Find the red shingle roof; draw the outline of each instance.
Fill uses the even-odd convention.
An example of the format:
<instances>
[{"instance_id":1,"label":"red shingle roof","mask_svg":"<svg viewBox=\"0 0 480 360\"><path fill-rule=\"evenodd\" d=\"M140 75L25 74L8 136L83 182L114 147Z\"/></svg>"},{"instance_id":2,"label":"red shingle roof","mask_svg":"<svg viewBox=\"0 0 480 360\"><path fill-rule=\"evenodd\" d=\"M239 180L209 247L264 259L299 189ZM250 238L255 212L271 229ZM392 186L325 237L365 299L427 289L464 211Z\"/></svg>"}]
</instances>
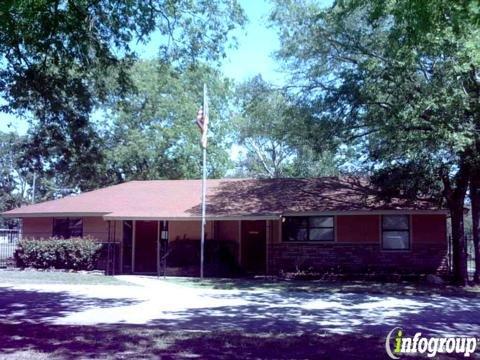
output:
<instances>
[{"instance_id":1,"label":"red shingle roof","mask_svg":"<svg viewBox=\"0 0 480 360\"><path fill-rule=\"evenodd\" d=\"M393 199L389 202L380 199L377 192L366 180L350 177L341 178L331 177L312 179L234 179L208 180L207 204L207 216L223 218L249 216L264 217L277 217L283 214L326 212L360 211L365 212L393 210L414 211L424 211L441 210L432 202L425 200L410 201L399 198ZM156 180L154 181L133 181L97 190L59 199L22 207L3 213L4 216L13 217L78 215L87 216L103 216L107 219L133 218L148 219L198 218L200 213L201 180Z\"/></svg>"}]
</instances>

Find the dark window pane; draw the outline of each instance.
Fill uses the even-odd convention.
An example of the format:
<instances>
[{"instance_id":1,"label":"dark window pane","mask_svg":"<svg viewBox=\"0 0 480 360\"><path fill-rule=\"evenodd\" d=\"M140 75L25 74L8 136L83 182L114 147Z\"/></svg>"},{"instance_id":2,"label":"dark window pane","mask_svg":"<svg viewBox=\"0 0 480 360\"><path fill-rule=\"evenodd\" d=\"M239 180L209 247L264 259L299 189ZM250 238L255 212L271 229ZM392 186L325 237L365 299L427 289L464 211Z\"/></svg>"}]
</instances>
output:
<instances>
[{"instance_id":1,"label":"dark window pane","mask_svg":"<svg viewBox=\"0 0 480 360\"><path fill-rule=\"evenodd\" d=\"M303 227L307 227L308 225L308 218L304 217L287 217L286 220L287 226Z\"/></svg>"},{"instance_id":2,"label":"dark window pane","mask_svg":"<svg viewBox=\"0 0 480 360\"><path fill-rule=\"evenodd\" d=\"M333 217L330 217L325 216L321 217L311 217L310 220L310 227L333 227L334 225Z\"/></svg>"},{"instance_id":3,"label":"dark window pane","mask_svg":"<svg viewBox=\"0 0 480 360\"><path fill-rule=\"evenodd\" d=\"M333 228L311 228L309 232L310 240L313 241L333 241L334 239L334 232Z\"/></svg>"},{"instance_id":4,"label":"dark window pane","mask_svg":"<svg viewBox=\"0 0 480 360\"><path fill-rule=\"evenodd\" d=\"M402 250L409 250L409 231L384 231L383 234L383 249Z\"/></svg>"},{"instance_id":5,"label":"dark window pane","mask_svg":"<svg viewBox=\"0 0 480 360\"><path fill-rule=\"evenodd\" d=\"M62 238L67 238L68 236L68 219L54 219L53 230L53 234L51 234L55 237Z\"/></svg>"},{"instance_id":6,"label":"dark window pane","mask_svg":"<svg viewBox=\"0 0 480 360\"><path fill-rule=\"evenodd\" d=\"M306 241L309 239L307 238L308 232L306 228L290 228L289 230L288 228L287 239L289 241Z\"/></svg>"},{"instance_id":7,"label":"dark window pane","mask_svg":"<svg viewBox=\"0 0 480 360\"><path fill-rule=\"evenodd\" d=\"M67 239L71 237L83 237L83 222L81 218L75 218L71 219L67 218L60 218L54 219L53 228L53 236L55 237Z\"/></svg>"},{"instance_id":8,"label":"dark window pane","mask_svg":"<svg viewBox=\"0 0 480 360\"><path fill-rule=\"evenodd\" d=\"M69 233L70 237L82 237L83 233L83 222L81 218L76 218L78 219L70 219L69 224Z\"/></svg>"},{"instance_id":9,"label":"dark window pane","mask_svg":"<svg viewBox=\"0 0 480 360\"><path fill-rule=\"evenodd\" d=\"M284 241L334 241L334 216L313 216L311 217L286 217L283 223L283 227Z\"/></svg>"}]
</instances>

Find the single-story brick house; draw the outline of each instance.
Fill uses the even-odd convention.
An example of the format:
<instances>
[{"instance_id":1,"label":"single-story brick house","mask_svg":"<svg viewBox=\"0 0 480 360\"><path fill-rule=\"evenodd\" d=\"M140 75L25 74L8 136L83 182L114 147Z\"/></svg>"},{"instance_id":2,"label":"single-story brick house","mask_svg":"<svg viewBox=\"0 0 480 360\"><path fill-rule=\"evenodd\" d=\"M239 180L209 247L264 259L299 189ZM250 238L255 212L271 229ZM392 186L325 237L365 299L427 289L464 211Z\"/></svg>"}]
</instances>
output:
<instances>
[{"instance_id":1,"label":"single-story brick house","mask_svg":"<svg viewBox=\"0 0 480 360\"><path fill-rule=\"evenodd\" d=\"M214 271L223 267L249 274L277 274L282 271L302 270L356 272L374 271L412 273L437 273L446 269L447 253L446 221L448 212L427 200L410 201L402 198L381 200L377 191L366 180L352 177L327 177L314 179L236 179L208 180L207 203L206 262ZM117 244L115 273L156 273L161 268L171 274L198 274L200 246L201 180L161 180L156 181L133 181L55 200L22 207L3 213L4 217L21 218L23 225L23 237L32 238L83 236L90 235L99 241Z\"/></svg>"}]
</instances>

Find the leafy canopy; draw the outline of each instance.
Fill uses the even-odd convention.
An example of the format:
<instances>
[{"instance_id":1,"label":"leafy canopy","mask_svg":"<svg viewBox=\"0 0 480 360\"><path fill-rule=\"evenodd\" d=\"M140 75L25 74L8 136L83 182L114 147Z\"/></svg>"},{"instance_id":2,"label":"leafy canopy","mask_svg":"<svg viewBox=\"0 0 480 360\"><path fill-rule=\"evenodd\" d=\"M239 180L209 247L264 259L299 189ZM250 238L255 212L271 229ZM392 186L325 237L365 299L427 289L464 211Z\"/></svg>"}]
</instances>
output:
<instances>
[{"instance_id":1,"label":"leafy canopy","mask_svg":"<svg viewBox=\"0 0 480 360\"><path fill-rule=\"evenodd\" d=\"M97 175L89 165L102 161L102 143L91 121L91 112L111 95L120 96L128 92L132 85L128 70L136 56L134 43L145 43L151 39L152 33L159 42L159 55L164 62L184 68L200 60L216 61L224 55L231 31L245 22L243 11L235 0L206 1L196 0L160 1L138 0L133 1L93 0L5 0L0 5L0 96L5 100L0 110L24 116L31 120L30 143L31 157L36 159L35 166L40 169L47 164L48 168L59 173L69 172L68 182L78 182L83 190L91 187Z\"/></svg>"},{"instance_id":2,"label":"leafy canopy","mask_svg":"<svg viewBox=\"0 0 480 360\"><path fill-rule=\"evenodd\" d=\"M222 177L230 165L227 150L231 142L229 131L231 85L229 81L223 78L217 70L204 65L187 68L181 71L159 61L140 61L133 66L130 73L135 89L127 93L125 98L120 99L114 98L105 107L105 114L111 123L104 136L106 140L106 167L112 182L118 182L135 179L166 179L197 178L201 177L201 149L199 145L200 137L199 129L193 122L202 98L203 84L206 83L209 91L210 116L208 157L209 155L209 177Z\"/></svg>"}]
</instances>

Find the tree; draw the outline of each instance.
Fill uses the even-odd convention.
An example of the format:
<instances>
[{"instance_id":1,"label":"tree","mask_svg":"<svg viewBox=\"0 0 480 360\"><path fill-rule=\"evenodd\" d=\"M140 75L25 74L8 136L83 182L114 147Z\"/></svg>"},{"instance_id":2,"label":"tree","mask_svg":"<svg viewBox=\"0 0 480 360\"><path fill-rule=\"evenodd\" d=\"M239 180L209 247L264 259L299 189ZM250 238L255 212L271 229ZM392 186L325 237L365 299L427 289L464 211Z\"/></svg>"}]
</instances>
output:
<instances>
[{"instance_id":1,"label":"tree","mask_svg":"<svg viewBox=\"0 0 480 360\"><path fill-rule=\"evenodd\" d=\"M21 148L23 138L13 133L8 133L0 132L0 212L6 211L18 206L25 202L30 197L29 188L29 181L30 179L20 166ZM12 225L15 223L12 220L0 219L0 227Z\"/></svg>"},{"instance_id":2,"label":"tree","mask_svg":"<svg viewBox=\"0 0 480 360\"><path fill-rule=\"evenodd\" d=\"M312 150L304 135L308 128L305 120L299 110L294 108L288 98L280 91L257 76L237 87L236 97L239 113L235 121L236 136L239 145L244 152L238 161L241 173L248 176L268 178L325 176L339 173L331 153L324 151L319 154Z\"/></svg>"},{"instance_id":3,"label":"tree","mask_svg":"<svg viewBox=\"0 0 480 360\"><path fill-rule=\"evenodd\" d=\"M78 186L83 190L90 188L95 182L87 166L96 162L102 151L97 145L101 142L90 120L91 113L105 98L113 79L119 96L131 87L128 69L136 55L133 46L135 42L146 43L153 32L160 41L159 53L163 61L182 67L200 60L217 60L222 57L231 31L245 21L243 12L235 0L207 1L159 1L137 0L133 1L93 0L72 1L68 0L6 0L0 6L0 51L2 58L0 65L0 95L6 102L0 110L29 118L33 126L30 148L38 159L38 163L46 162L59 174L69 170L69 182L79 182ZM114 79L108 74L116 74Z\"/></svg>"},{"instance_id":4,"label":"tree","mask_svg":"<svg viewBox=\"0 0 480 360\"><path fill-rule=\"evenodd\" d=\"M111 182L121 182L129 180L199 178L201 174L201 154L199 130L194 121L197 111L201 104L203 84L206 83L209 91L210 117L208 155L209 177L221 177L230 165L227 150L230 145L229 126L231 94L231 83L223 78L217 70L201 64L180 71L160 61L139 61L132 67L131 76L134 87L124 98L113 97L105 106L105 122L111 123L104 135L106 146L105 172L109 175Z\"/></svg>"},{"instance_id":5,"label":"tree","mask_svg":"<svg viewBox=\"0 0 480 360\"><path fill-rule=\"evenodd\" d=\"M332 131L328 138L338 142L359 143L368 151L370 164L375 172L384 169L383 174L403 174L398 185L403 184L416 196L432 189L414 186L419 176L424 178L418 184L429 184L435 179L439 179L441 196L452 214L452 232L454 256L454 277L459 284L465 284L466 274L463 223L463 210L465 197L477 154L478 112L471 106L478 103L478 96L470 89L478 89L476 70L480 59L477 4L473 0L460 3L441 1L347 1L338 2L328 10L310 2L295 3L280 0L271 18L280 30L282 45L279 56L286 61L303 98L313 103L312 109L319 122L327 125ZM412 166L416 170L413 178L411 172L402 170Z\"/></svg>"},{"instance_id":6,"label":"tree","mask_svg":"<svg viewBox=\"0 0 480 360\"><path fill-rule=\"evenodd\" d=\"M62 182L65 178L57 175L54 171L48 170L48 166L43 166L40 170L34 165L35 159L30 157L29 151L31 142L28 135L21 136L15 133L10 133L0 132L0 212L6 211L33 202L33 185L35 176L35 202L52 199L67 194L79 191L79 188L67 188ZM0 224L7 225L17 224L15 220L0 219Z\"/></svg>"}]
</instances>

